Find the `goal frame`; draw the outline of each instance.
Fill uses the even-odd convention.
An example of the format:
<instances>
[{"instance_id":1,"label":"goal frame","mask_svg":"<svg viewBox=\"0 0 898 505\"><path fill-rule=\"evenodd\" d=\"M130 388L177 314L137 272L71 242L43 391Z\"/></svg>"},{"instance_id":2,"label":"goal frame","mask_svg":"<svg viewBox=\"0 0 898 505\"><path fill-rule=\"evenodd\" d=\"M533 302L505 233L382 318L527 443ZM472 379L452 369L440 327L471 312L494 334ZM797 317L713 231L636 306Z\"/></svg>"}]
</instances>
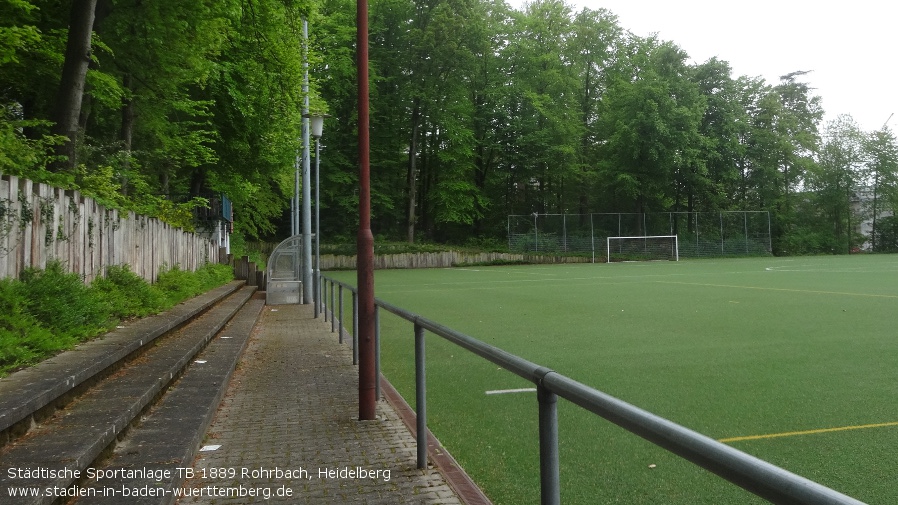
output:
<instances>
[{"instance_id":1,"label":"goal frame","mask_svg":"<svg viewBox=\"0 0 898 505\"><path fill-rule=\"evenodd\" d=\"M662 238L673 239L673 261L679 261L678 235L650 235L648 236L610 236L606 238L606 263L611 263L611 244L612 240L621 239L658 239Z\"/></svg>"}]
</instances>

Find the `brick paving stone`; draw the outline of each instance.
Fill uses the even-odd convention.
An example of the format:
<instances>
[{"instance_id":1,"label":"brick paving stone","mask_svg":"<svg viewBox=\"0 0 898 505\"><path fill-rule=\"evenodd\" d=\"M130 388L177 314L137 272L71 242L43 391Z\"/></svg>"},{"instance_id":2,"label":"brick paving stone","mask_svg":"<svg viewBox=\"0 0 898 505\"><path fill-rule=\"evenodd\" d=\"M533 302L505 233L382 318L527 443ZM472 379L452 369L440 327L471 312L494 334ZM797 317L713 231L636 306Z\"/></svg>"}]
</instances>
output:
<instances>
[{"instance_id":1,"label":"brick paving stone","mask_svg":"<svg viewBox=\"0 0 898 505\"><path fill-rule=\"evenodd\" d=\"M194 477L185 482L184 489L201 496L182 497L178 504L239 505L250 503L329 504L434 504L455 505L461 503L440 472L431 467L424 470L416 469L416 442L392 407L385 401L378 402L376 421L358 421L358 370L352 363L351 347L338 343L336 334L330 332L330 323L312 317L312 305L279 305L265 308L247 349L232 378L220 407L204 441L204 445L221 445L220 449L200 453L193 467Z\"/></svg>"}]
</instances>

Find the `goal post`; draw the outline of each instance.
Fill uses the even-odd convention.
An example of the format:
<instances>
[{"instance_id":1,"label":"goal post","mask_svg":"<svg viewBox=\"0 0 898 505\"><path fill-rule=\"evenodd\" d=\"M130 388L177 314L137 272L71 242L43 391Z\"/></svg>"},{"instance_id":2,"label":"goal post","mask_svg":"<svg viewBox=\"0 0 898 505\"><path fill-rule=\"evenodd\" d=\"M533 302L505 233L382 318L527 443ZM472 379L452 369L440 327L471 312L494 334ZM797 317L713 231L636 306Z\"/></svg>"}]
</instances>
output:
<instances>
[{"instance_id":1,"label":"goal post","mask_svg":"<svg viewBox=\"0 0 898 505\"><path fill-rule=\"evenodd\" d=\"M606 259L608 263L619 261L641 261L664 260L679 261L678 239L677 235L656 235L654 236L623 236L607 237L606 250Z\"/></svg>"}]
</instances>

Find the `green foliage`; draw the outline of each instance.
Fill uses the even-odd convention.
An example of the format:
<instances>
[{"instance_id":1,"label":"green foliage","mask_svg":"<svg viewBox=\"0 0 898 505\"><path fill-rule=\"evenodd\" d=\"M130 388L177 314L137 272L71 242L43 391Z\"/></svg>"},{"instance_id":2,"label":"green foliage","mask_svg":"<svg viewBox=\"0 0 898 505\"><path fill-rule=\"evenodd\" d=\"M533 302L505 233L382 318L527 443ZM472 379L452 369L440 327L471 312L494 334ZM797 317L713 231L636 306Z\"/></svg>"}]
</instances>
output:
<instances>
[{"instance_id":1,"label":"green foliage","mask_svg":"<svg viewBox=\"0 0 898 505\"><path fill-rule=\"evenodd\" d=\"M106 305L111 315L118 319L126 319L132 317L142 317L161 311L165 306L165 300L159 289L153 287L140 277L133 273L127 265L121 266L111 266L106 269L106 276L96 278L90 287L96 292Z\"/></svg>"},{"instance_id":2,"label":"green foliage","mask_svg":"<svg viewBox=\"0 0 898 505\"><path fill-rule=\"evenodd\" d=\"M200 288L199 294L213 288L227 283L233 280L233 271L232 266L214 263L207 263L198 269L194 274L198 281Z\"/></svg>"},{"instance_id":3,"label":"green foliage","mask_svg":"<svg viewBox=\"0 0 898 505\"><path fill-rule=\"evenodd\" d=\"M898 218L893 216L878 218L875 233L875 252L881 252L894 253L898 252Z\"/></svg>"},{"instance_id":4,"label":"green foliage","mask_svg":"<svg viewBox=\"0 0 898 505\"><path fill-rule=\"evenodd\" d=\"M37 7L27 0L1 0L0 5L0 67L12 63L17 64L21 63L24 56L23 53L40 42L40 32L37 28L26 21Z\"/></svg>"},{"instance_id":5,"label":"green foliage","mask_svg":"<svg viewBox=\"0 0 898 505\"><path fill-rule=\"evenodd\" d=\"M531 1L518 10L491 0L383 0L370 4L370 141L372 227L386 238L461 243L471 236L504 237L508 214L663 211L771 210L775 251L795 250L795 242L855 246L852 230L860 217L846 209L851 191L873 184L883 196L863 217L886 215L898 208L898 192L888 178L898 154L868 133L860 161L847 172L838 160L838 146L817 132L823 112L807 72L790 72L776 82L734 74L723 58L695 64L675 42L629 34L611 11L575 8L564 0ZM300 152L303 66L301 19L309 20L310 109L328 113L321 161L322 232L329 237L353 237L359 200L354 1L326 0L317 3L268 0L201 2L124 0L104 3L96 22L73 167L66 173L47 172L58 138L48 135L69 31L68 4L30 0L0 0L0 171L83 191L118 209L134 210L189 229L189 213L209 191L227 193L235 207L237 231L249 239L277 240L286 234L296 155ZM820 234L831 237L812 241L805 238Z\"/></svg>"},{"instance_id":6,"label":"green foliage","mask_svg":"<svg viewBox=\"0 0 898 505\"><path fill-rule=\"evenodd\" d=\"M249 247L245 234L238 231L236 231L230 235L230 246L231 254L236 258L248 257L250 262L255 262L259 269L264 269L264 265L266 264L266 256L258 249Z\"/></svg>"},{"instance_id":7,"label":"green foliage","mask_svg":"<svg viewBox=\"0 0 898 505\"><path fill-rule=\"evenodd\" d=\"M28 302L23 291L21 284L10 279L0 279L0 339L0 376L11 369L34 362L42 355L70 345L75 340L67 337L56 338L51 330L41 325L40 321L28 310Z\"/></svg>"},{"instance_id":8,"label":"green foliage","mask_svg":"<svg viewBox=\"0 0 898 505\"><path fill-rule=\"evenodd\" d=\"M22 292L26 300L26 307L29 313L33 315L52 332L68 334L79 340L90 336L109 322L109 316L102 302L92 294L77 274L66 272L61 263L52 261L45 270L27 269L21 274Z\"/></svg>"},{"instance_id":9,"label":"green foliage","mask_svg":"<svg viewBox=\"0 0 898 505\"><path fill-rule=\"evenodd\" d=\"M459 251L483 252L478 246L461 246L436 243L419 243L397 242L379 240L374 242L374 251L375 255L390 254L421 253L432 253L443 252L452 250ZM355 243L343 243L341 244L320 244L321 254L350 255L355 255L357 251Z\"/></svg>"},{"instance_id":10,"label":"green foliage","mask_svg":"<svg viewBox=\"0 0 898 505\"><path fill-rule=\"evenodd\" d=\"M37 128L49 125L47 121L15 119L10 105L0 102L0 173L26 176L41 171L50 160L46 154L51 147L61 142L61 138L50 135L44 135L38 138L28 138L24 133L24 128Z\"/></svg>"},{"instance_id":11,"label":"green foliage","mask_svg":"<svg viewBox=\"0 0 898 505\"><path fill-rule=\"evenodd\" d=\"M228 265L207 264L192 273L173 268L159 274L160 282L152 285L130 271L127 266L108 267L105 277L98 278L88 286L75 274L65 272L60 262L52 262L45 270L29 269L24 272L20 280L0 279L0 376L22 367L36 363L59 351L69 349L79 342L101 334L122 320L154 314L167 309L184 300L232 280L232 271Z\"/></svg>"},{"instance_id":12,"label":"green foliage","mask_svg":"<svg viewBox=\"0 0 898 505\"><path fill-rule=\"evenodd\" d=\"M200 294L215 286L223 284L232 279L232 271L228 265L206 264L195 273L183 270L177 265L162 270L158 275L154 288L158 290L166 301L167 308L183 300Z\"/></svg>"}]
</instances>

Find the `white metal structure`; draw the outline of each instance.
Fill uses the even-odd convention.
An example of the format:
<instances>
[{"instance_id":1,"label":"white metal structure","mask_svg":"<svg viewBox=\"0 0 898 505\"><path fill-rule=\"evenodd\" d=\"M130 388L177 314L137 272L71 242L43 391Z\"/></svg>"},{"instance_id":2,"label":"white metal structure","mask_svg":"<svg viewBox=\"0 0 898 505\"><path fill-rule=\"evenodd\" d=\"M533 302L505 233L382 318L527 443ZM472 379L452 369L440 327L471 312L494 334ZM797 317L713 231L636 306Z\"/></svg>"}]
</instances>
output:
<instances>
[{"instance_id":1,"label":"white metal structure","mask_svg":"<svg viewBox=\"0 0 898 505\"><path fill-rule=\"evenodd\" d=\"M679 261L678 239L677 235L656 235L654 236L641 236L607 237L606 246L606 261L609 263L613 261L613 256L618 261L657 260L664 260Z\"/></svg>"},{"instance_id":2,"label":"white metal structure","mask_svg":"<svg viewBox=\"0 0 898 505\"><path fill-rule=\"evenodd\" d=\"M302 278L303 270L301 250L303 246L305 237L301 235L294 235L280 243L268 257L267 268L266 305L287 304L303 304L303 283Z\"/></svg>"}]
</instances>

